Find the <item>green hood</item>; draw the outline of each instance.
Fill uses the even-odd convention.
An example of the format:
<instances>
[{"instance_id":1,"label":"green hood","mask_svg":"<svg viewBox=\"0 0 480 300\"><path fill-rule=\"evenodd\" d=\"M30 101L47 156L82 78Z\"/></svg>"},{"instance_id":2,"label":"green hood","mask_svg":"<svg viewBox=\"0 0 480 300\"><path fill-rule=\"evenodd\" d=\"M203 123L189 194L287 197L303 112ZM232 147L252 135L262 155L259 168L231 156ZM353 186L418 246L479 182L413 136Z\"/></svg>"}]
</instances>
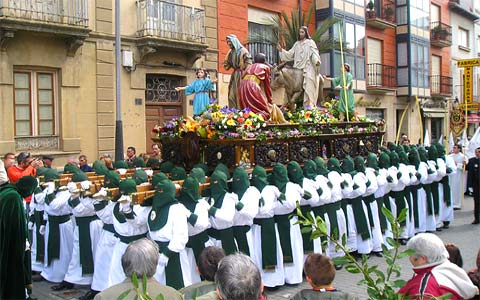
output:
<instances>
[{"instance_id":1,"label":"green hood","mask_svg":"<svg viewBox=\"0 0 480 300\"><path fill-rule=\"evenodd\" d=\"M288 177L291 182L298 184L303 187L303 181L304 177L303 172L299 164L295 161L290 161L287 165Z\"/></svg>"},{"instance_id":2,"label":"green hood","mask_svg":"<svg viewBox=\"0 0 480 300\"><path fill-rule=\"evenodd\" d=\"M134 167L138 167L142 168L146 166L145 163L145 161L140 157L136 157L133 161L132 163Z\"/></svg>"},{"instance_id":3,"label":"green hood","mask_svg":"<svg viewBox=\"0 0 480 300\"><path fill-rule=\"evenodd\" d=\"M160 172L153 175L151 180L151 184L154 189L156 189L157 184L161 181L163 180L167 180L168 178L164 173Z\"/></svg>"},{"instance_id":4,"label":"green hood","mask_svg":"<svg viewBox=\"0 0 480 300\"><path fill-rule=\"evenodd\" d=\"M162 172L166 174L170 173L174 166L172 162L168 161L163 162L160 166L161 173Z\"/></svg>"},{"instance_id":5,"label":"green hood","mask_svg":"<svg viewBox=\"0 0 480 300\"><path fill-rule=\"evenodd\" d=\"M317 167L316 163L312 160L309 160L305 162L303 170L304 176L309 179L314 180L316 180L315 179L317 175Z\"/></svg>"},{"instance_id":6,"label":"green hood","mask_svg":"<svg viewBox=\"0 0 480 300\"><path fill-rule=\"evenodd\" d=\"M316 165L317 174L320 175L322 175L326 177L328 176L328 172L329 172L325 164L324 160L320 157L316 157L314 160L314 161Z\"/></svg>"},{"instance_id":7,"label":"green hood","mask_svg":"<svg viewBox=\"0 0 480 300\"><path fill-rule=\"evenodd\" d=\"M371 168L375 170L379 170L377 157L374 153L370 152L367 156L367 167Z\"/></svg>"},{"instance_id":8,"label":"green hood","mask_svg":"<svg viewBox=\"0 0 480 300\"><path fill-rule=\"evenodd\" d=\"M412 149L409 151L408 160L409 158L409 163L413 165L418 169L418 168L420 164L420 157L418 152L417 149Z\"/></svg>"},{"instance_id":9,"label":"green hood","mask_svg":"<svg viewBox=\"0 0 480 300\"><path fill-rule=\"evenodd\" d=\"M397 147L397 145L396 144L392 142L388 142L387 146L389 151L396 151Z\"/></svg>"},{"instance_id":10,"label":"green hood","mask_svg":"<svg viewBox=\"0 0 480 300\"><path fill-rule=\"evenodd\" d=\"M76 166L69 163L67 163L64 167L64 171L62 171L66 174L73 174L79 172L81 172L81 170Z\"/></svg>"},{"instance_id":11,"label":"green hood","mask_svg":"<svg viewBox=\"0 0 480 300\"><path fill-rule=\"evenodd\" d=\"M204 169L195 167L191 170L190 175L190 176L195 177L199 183L205 183L206 181Z\"/></svg>"},{"instance_id":12,"label":"green hood","mask_svg":"<svg viewBox=\"0 0 480 300\"><path fill-rule=\"evenodd\" d=\"M224 173L227 177L227 180L231 178L231 173L230 175L229 169L225 164L221 163L220 163L216 166L215 171L220 171Z\"/></svg>"},{"instance_id":13,"label":"green hood","mask_svg":"<svg viewBox=\"0 0 480 300\"><path fill-rule=\"evenodd\" d=\"M268 185L267 174L264 168L263 167L256 165L258 166L255 166L252 172L252 174L251 185L257 188L260 192Z\"/></svg>"},{"instance_id":14,"label":"green hood","mask_svg":"<svg viewBox=\"0 0 480 300\"><path fill-rule=\"evenodd\" d=\"M43 175L44 177L44 181L47 182L52 181L56 179L59 179L60 177L58 173L58 172L53 169L49 168L44 168L47 170L45 170Z\"/></svg>"},{"instance_id":15,"label":"green hood","mask_svg":"<svg viewBox=\"0 0 480 300\"><path fill-rule=\"evenodd\" d=\"M122 195L129 195L133 193L137 192L136 185L135 181L132 179L128 179L120 181L119 186L119 190Z\"/></svg>"},{"instance_id":16,"label":"green hood","mask_svg":"<svg viewBox=\"0 0 480 300\"><path fill-rule=\"evenodd\" d=\"M419 147L418 150L418 152L420 159L421 162L427 162L428 158L426 149L423 147Z\"/></svg>"},{"instance_id":17,"label":"green hood","mask_svg":"<svg viewBox=\"0 0 480 300\"><path fill-rule=\"evenodd\" d=\"M185 169L182 167L175 167L171 170L170 175L170 177L172 181L181 180L185 180L187 177Z\"/></svg>"},{"instance_id":18,"label":"green hood","mask_svg":"<svg viewBox=\"0 0 480 300\"><path fill-rule=\"evenodd\" d=\"M34 191L38 185L38 182L36 178L32 176L22 176L14 185L18 192L22 197L23 198L25 198L33 194Z\"/></svg>"},{"instance_id":19,"label":"green hood","mask_svg":"<svg viewBox=\"0 0 480 300\"><path fill-rule=\"evenodd\" d=\"M342 173L342 169L340 167L340 163L338 159L333 157L331 159L330 157L327 163L327 166L329 171L335 171L339 173L339 174Z\"/></svg>"},{"instance_id":20,"label":"green hood","mask_svg":"<svg viewBox=\"0 0 480 300\"><path fill-rule=\"evenodd\" d=\"M166 205L171 203L176 202L176 188L172 181L168 180L163 180L158 183L157 187L152 203L152 209L155 210L159 209Z\"/></svg>"},{"instance_id":21,"label":"green hood","mask_svg":"<svg viewBox=\"0 0 480 300\"><path fill-rule=\"evenodd\" d=\"M139 185L143 183L148 182L148 176L146 172L142 169L137 169L139 170L136 170L132 177L135 181L137 185Z\"/></svg>"},{"instance_id":22,"label":"green hood","mask_svg":"<svg viewBox=\"0 0 480 300\"><path fill-rule=\"evenodd\" d=\"M365 173L366 169L365 165L365 161L363 157L361 156L356 156L354 160L355 169L358 173L359 172Z\"/></svg>"},{"instance_id":23,"label":"green hood","mask_svg":"<svg viewBox=\"0 0 480 300\"><path fill-rule=\"evenodd\" d=\"M390 158L388 154L384 152L379 155L378 163L379 167L379 168L386 169L390 168Z\"/></svg>"},{"instance_id":24,"label":"green hood","mask_svg":"<svg viewBox=\"0 0 480 300\"><path fill-rule=\"evenodd\" d=\"M85 173L81 171L81 172L74 173L72 177L72 181L75 182L82 182L88 180L88 176Z\"/></svg>"},{"instance_id":25,"label":"green hood","mask_svg":"<svg viewBox=\"0 0 480 300\"><path fill-rule=\"evenodd\" d=\"M105 164L101 161L98 160L94 162L92 166L93 169L97 175L106 175L109 171Z\"/></svg>"},{"instance_id":26,"label":"green hood","mask_svg":"<svg viewBox=\"0 0 480 300\"><path fill-rule=\"evenodd\" d=\"M114 171L111 170L105 175L104 180L104 187L109 188L115 188L119 187L120 179L120 177L118 173Z\"/></svg>"},{"instance_id":27,"label":"green hood","mask_svg":"<svg viewBox=\"0 0 480 300\"><path fill-rule=\"evenodd\" d=\"M208 166L204 163L199 163L197 164L196 164L192 167L195 168L199 168L203 170L205 175L206 174L209 172Z\"/></svg>"},{"instance_id":28,"label":"green hood","mask_svg":"<svg viewBox=\"0 0 480 300\"><path fill-rule=\"evenodd\" d=\"M442 157L446 155L446 151L444 145L440 144L441 143L436 143L435 146L437 150L438 154L438 157Z\"/></svg>"},{"instance_id":29,"label":"green hood","mask_svg":"<svg viewBox=\"0 0 480 300\"><path fill-rule=\"evenodd\" d=\"M392 151L392 153L391 151L389 155L390 161L390 165L393 166L397 167L398 169L399 165L399 157L397 153Z\"/></svg>"},{"instance_id":30,"label":"green hood","mask_svg":"<svg viewBox=\"0 0 480 300\"><path fill-rule=\"evenodd\" d=\"M198 202L199 197L200 199L199 190L199 183L196 179L195 177L190 176L184 180L178 199L180 203L184 204L191 212L194 212L195 207Z\"/></svg>"},{"instance_id":31,"label":"green hood","mask_svg":"<svg viewBox=\"0 0 480 300\"><path fill-rule=\"evenodd\" d=\"M436 148L435 145L433 145L428 148L428 156L430 160L436 161L436 160L438 157L438 153Z\"/></svg>"},{"instance_id":32,"label":"green hood","mask_svg":"<svg viewBox=\"0 0 480 300\"><path fill-rule=\"evenodd\" d=\"M409 152L411 148L410 149L409 145L404 145L402 146L404 150L404 152L408 153Z\"/></svg>"},{"instance_id":33,"label":"green hood","mask_svg":"<svg viewBox=\"0 0 480 300\"><path fill-rule=\"evenodd\" d=\"M160 163L159 159L155 158L149 158L146 163L146 167L153 168L151 169L156 170L160 169Z\"/></svg>"},{"instance_id":34,"label":"green hood","mask_svg":"<svg viewBox=\"0 0 480 300\"><path fill-rule=\"evenodd\" d=\"M280 190L280 192L285 193L286 191L286 186L289 181L287 169L284 165L280 163L276 163L273 168L271 173L268 177L269 182Z\"/></svg>"},{"instance_id":35,"label":"green hood","mask_svg":"<svg viewBox=\"0 0 480 300\"><path fill-rule=\"evenodd\" d=\"M120 161L115 161L114 164L113 163L115 169L128 169L129 167L128 168L128 163L123 160L118 160Z\"/></svg>"},{"instance_id":36,"label":"green hood","mask_svg":"<svg viewBox=\"0 0 480 300\"><path fill-rule=\"evenodd\" d=\"M227 183L227 177L225 173L221 171L213 171L215 172L211 175L210 184L211 196L215 201L220 199L221 197L223 202L223 196L228 192Z\"/></svg>"},{"instance_id":37,"label":"green hood","mask_svg":"<svg viewBox=\"0 0 480 300\"><path fill-rule=\"evenodd\" d=\"M341 167L343 173L347 173L353 176L357 173L354 168L354 164L353 160L350 156L346 156L343 161Z\"/></svg>"},{"instance_id":38,"label":"green hood","mask_svg":"<svg viewBox=\"0 0 480 300\"><path fill-rule=\"evenodd\" d=\"M399 156L400 163L402 163L406 165L410 164L409 163L409 161L408 156L406 152L402 151L403 152L400 152L398 156Z\"/></svg>"},{"instance_id":39,"label":"green hood","mask_svg":"<svg viewBox=\"0 0 480 300\"><path fill-rule=\"evenodd\" d=\"M248 173L242 167L238 167L234 170L233 177L232 188L232 192L237 194L238 195L238 199L241 200L244 194L250 185Z\"/></svg>"}]
</instances>

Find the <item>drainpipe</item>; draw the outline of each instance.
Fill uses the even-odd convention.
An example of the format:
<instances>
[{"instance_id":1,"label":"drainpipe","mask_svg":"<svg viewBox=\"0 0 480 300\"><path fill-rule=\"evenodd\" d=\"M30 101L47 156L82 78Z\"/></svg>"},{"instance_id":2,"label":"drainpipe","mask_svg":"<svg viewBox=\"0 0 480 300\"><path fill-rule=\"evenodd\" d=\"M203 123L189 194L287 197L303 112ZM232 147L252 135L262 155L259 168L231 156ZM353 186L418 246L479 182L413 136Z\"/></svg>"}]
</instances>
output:
<instances>
[{"instance_id":1,"label":"drainpipe","mask_svg":"<svg viewBox=\"0 0 480 300\"><path fill-rule=\"evenodd\" d=\"M300 26L304 25L308 26L308 24L303 24L302 11L303 7L302 9L303 0L298 0L299 16L299 24Z\"/></svg>"},{"instance_id":2,"label":"drainpipe","mask_svg":"<svg viewBox=\"0 0 480 300\"><path fill-rule=\"evenodd\" d=\"M124 159L123 140L123 127L121 115L121 104L120 73L121 69L120 60L121 41L120 36L121 35L120 28L120 0L115 0L115 61L116 97L116 112L115 135L115 159L116 161Z\"/></svg>"}]
</instances>

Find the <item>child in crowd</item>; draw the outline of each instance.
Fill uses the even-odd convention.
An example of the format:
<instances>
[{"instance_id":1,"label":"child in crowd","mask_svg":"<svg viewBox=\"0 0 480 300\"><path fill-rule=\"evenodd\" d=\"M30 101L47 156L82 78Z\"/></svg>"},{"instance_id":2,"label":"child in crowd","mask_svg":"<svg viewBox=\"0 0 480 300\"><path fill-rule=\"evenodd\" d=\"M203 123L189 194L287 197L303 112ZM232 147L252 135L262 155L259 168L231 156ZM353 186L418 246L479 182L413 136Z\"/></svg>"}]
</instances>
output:
<instances>
[{"instance_id":1,"label":"child in crowd","mask_svg":"<svg viewBox=\"0 0 480 300\"><path fill-rule=\"evenodd\" d=\"M210 99L209 95L209 91L215 90L214 89L213 83L216 83L216 80L210 80L208 73L205 68L199 68L196 72L197 79L192 83L184 87L176 87L175 90L178 91L185 90L185 94L188 95L195 94L193 102L193 114L198 115L202 114L206 109L209 104Z\"/></svg>"},{"instance_id":2,"label":"child in crowd","mask_svg":"<svg viewBox=\"0 0 480 300\"><path fill-rule=\"evenodd\" d=\"M311 285L312 289L304 289L297 293L291 300L357 300L360 299L356 296L346 292L342 292L338 290L333 286L333 282L336 272L335 267L331 259L327 256L316 253L312 253L306 259L304 265L304 270L307 282Z\"/></svg>"},{"instance_id":3,"label":"child in crowd","mask_svg":"<svg viewBox=\"0 0 480 300\"><path fill-rule=\"evenodd\" d=\"M462 268L463 266L463 261L462 256L460 250L455 244L451 243L446 243L445 246L449 254L449 261L457 265L458 267Z\"/></svg>"}]
</instances>

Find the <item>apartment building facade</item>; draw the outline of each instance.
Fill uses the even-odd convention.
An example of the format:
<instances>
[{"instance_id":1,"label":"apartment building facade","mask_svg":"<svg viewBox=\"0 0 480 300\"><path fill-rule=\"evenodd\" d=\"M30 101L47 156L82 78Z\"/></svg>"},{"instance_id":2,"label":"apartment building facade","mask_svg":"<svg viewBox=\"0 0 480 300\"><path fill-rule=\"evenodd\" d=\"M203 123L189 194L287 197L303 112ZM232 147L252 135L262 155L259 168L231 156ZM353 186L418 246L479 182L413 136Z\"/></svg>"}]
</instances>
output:
<instances>
[{"instance_id":1,"label":"apartment building facade","mask_svg":"<svg viewBox=\"0 0 480 300\"><path fill-rule=\"evenodd\" d=\"M40 154L53 154L57 159L55 164L61 165L69 157L83 153L93 159L104 153L114 153L115 121L115 95L114 0L48 0L42 1L10 0L3 1L0 10L0 104L2 115L0 122L0 153L27 151ZM217 24L217 0L121 0L122 69L121 74L121 109L125 147L134 145L139 153L150 150L150 132L155 124L160 124L179 114L192 112L192 104L184 94L176 92L174 88L195 80L195 67L216 68L218 63Z\"/></svg>"}]
</instances>

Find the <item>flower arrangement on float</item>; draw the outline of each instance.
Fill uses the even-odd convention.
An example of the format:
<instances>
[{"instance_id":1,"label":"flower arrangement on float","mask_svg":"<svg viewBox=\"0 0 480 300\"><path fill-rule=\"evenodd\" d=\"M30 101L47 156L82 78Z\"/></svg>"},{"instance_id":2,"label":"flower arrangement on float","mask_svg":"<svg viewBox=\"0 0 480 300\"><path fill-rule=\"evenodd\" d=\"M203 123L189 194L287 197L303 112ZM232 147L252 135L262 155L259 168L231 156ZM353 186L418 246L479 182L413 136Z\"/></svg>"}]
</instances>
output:
<instances>
[{"instance_id":1,"label":"flower arrangement on float","mask_svg":"<svg viewBox=\"0 0 480 300\"><path fill-rule=\"evenodd\" d=\"M344 126L337 125L338 119L335 115L335 98L330 101L325 104L326 108L301 108L293 112L284 110L284 117L290 123L285 126L279 125L269 126L262 116L253 112L248 108L241 110L219 105L215 103L211 104L204 113L198 116L180 116L166 122L161 126L157 125L152 129L152 134L155 138L166 139L182 138L187 132L196 132L201 138L214 140L223 139L255 139L259 140L295 138L306 136L317 136L325 134L336 134L369 133L383 131L385 120L375 121L353 112L351 122L370 122L371 124L360 126L353 123L348 123Z\"/></svg>"}]
</instances>

